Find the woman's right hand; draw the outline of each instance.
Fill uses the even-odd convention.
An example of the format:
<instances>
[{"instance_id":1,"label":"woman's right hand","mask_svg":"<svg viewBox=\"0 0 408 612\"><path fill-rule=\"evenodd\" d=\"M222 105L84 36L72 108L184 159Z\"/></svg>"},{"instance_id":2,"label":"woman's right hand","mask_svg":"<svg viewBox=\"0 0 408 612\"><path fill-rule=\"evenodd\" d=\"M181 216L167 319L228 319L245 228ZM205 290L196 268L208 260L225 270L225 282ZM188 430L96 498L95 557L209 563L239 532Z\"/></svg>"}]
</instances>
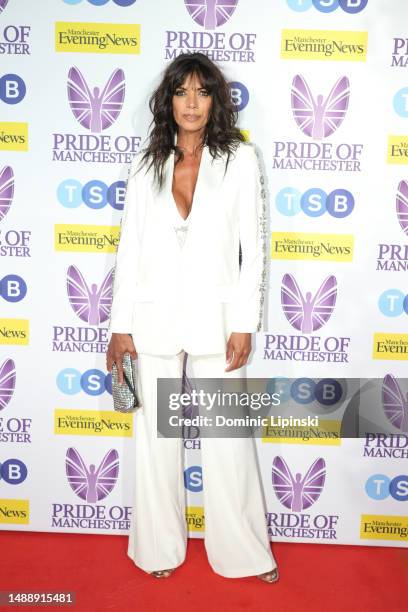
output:
<instances>
[{"instance_id":1,"label":"woman's right hand","mask_svg":"<svg viewBox=\"0 0 408 612\"><path fill-rule=\"evenodd\" d=\"M118 375L118 381L121 385L124 379L123 374L122 360L125 353L129 353L133 359L137 359L137 352L131 336L132 335L119 333L112 333L112 336L108 346L106 361L107 369L111 373L113 363L116 363Z\"/></svg>"}]
</instances>

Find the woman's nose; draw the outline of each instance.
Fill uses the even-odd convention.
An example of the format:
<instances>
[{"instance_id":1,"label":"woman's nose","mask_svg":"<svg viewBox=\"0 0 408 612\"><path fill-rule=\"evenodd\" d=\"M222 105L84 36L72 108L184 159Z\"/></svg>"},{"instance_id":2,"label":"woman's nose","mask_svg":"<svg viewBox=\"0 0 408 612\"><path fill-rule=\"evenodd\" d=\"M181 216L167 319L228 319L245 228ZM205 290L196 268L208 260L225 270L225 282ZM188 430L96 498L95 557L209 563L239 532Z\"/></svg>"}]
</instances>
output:
<instances>
[{"instance_id":1,"label":"woman's nose","mask_svg":"<svg viewBox=\"0 0 408 612\"><path fill-rule=\"evenodd\" d=\"M190 108L195 108L197 105L197 96L195 92L189 92L187 96L187 106Z\"/></svg>"}]
</instances>

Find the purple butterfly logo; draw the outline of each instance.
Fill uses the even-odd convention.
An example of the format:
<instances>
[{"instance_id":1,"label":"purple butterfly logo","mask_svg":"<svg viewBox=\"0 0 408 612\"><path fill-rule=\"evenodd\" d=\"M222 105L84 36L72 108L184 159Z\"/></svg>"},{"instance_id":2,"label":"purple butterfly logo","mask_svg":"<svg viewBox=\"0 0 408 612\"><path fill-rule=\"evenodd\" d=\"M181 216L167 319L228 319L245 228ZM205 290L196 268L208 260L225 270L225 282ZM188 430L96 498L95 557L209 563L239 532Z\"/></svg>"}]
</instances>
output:
<instances>
[{"instance_id":1,"label":"purple butterfly logo","mask_svg":"<svg viewBox=\"0 0 408 612\"><path fill-rule=\"evenodd\" d=\"M388 374L383 378L382 391L382 399L384 411L390 423L403 432L408 432L408 392L405 398L398 383L398 382L392 374Z\"/></svg>"},{"instance_id":2,"label":"purple butterfly logo","mask_svg":"<svg viewBox=\"0 0 408 612\"><path fill-rule=\"evenodd\" d=\"M307 292L305 298L303 295L293 275L291 274L285 274L283 278L281 290L281 302L284 314L293 327L302 333L309 334L321 328L329 319L333 311L335 305L337 294L337 284L336 277L332 275L327 277L323 282L313 298L311 292Z\"/></svg>"},{"instance_id":3,"label":"purple butterfly logo","mask_svg":"<svg viewBox=\"0 0 408 612\"><path fill-rule=\"evenodd\" d=\"M0 0L0 13L4 10L7 5L8 1L9 0Z\"/></svg>"},{"instance_id":4,"label":"purple butterfly logo","mask_svg":"<svg viewBox=\"0 0 408 612\"><path fill-rule=\"evenodd\" d=\"M314 504L320 496L325 483L326 471L326 465L323 458L319 458L314 461L303 478L301 473L297 473L293 476L290 469L284 459L277 455L274 459L272 469L272 483L277 497L282 504L287 508L295 512L300 512L308 508Z\"/></svg>"},{"instance_id":5,"label":"purple butterfly logo","mask_svg":"<svg viewBox=\"0 0 408 612\"><path fill-rule=\"evenodd\" d=\"M71 109L75 117L82 126L94 133L99 133L112 125L119 115L123 105L125 94L125 79L123 69L115 69L101 93L99 87L94 87L92 93L80 70L73 66L69 71L68 78L68 98Z\"/></svg>"},{"instance_id":6,"label":"purple butterfly logo","mask_svg":"<svg viewBox=\"0 0 408 612\"><path fill-rule=\"evenodd\" d=\"M396 200L397 217L403 231L408 235L408 182L403 180L399 183Z\"/></svg>"},{"instance_id":7,"label":"purple butterfly logo","mask_svg":"<svg viewBox=\"0 0 408 612\"><path fill-rule=\"evenodd\" d=\"M7 359L0 367L0 410L6 407L10 400L13 394L15 387L16 376L15 365L14 361L11 359Z\"/></svg>"},{"instance_id":8,"label":"purple butterfly logo","mask_svg":"<svg viewBox=\"0 0 408 612\"><path fill-rule=\"evenodd\" d=\"M294 118L297 124L304 134L314 139L319 140L327 137L334 133L344 119L348 106L350 93L349 86L349 81L347 77L340 77L325 100L322 95L318 94L315 100L305 79L300 75L296 75L293 80L291 94L291 101Z\"/></svg>"},{"instance_id":9,"label":"purple butterfly logo","mask_svg":"<svg viewBox=\"0 0 408 612\"><path fill-rule=\"evenodd\" d=\"M4 218L8 211L11 205L13 199L14 193L14 176L12 168L9 166L5 166L0 173L0 221Z\"/></svg>"},{"instance_id":10,"label":"purple butterfly logo","mask_svg":"<svg viewBox=\"0 0 408 612\"><path fill-rule=\"evenodd\" d=\"M208 30L212 30L224 24L232 15L238 3L238 0L185 0L185 5L189 14L196 23Z\"/></svg>"},{"instance_id":11,"label":"purple butterfly logo","mask_svg":"<svg viewBox=\"0 0 408 612\"><path fill-rule=\"evenodd\" d=\"M118 477L119 469L119 460L117 450L112 449L106 453L97 470L94 464L90 464L89 469L84 462L80 454L75 448L72 447L67 449L66 458L66 473L69 484L75 493L82 499L89 503L95 503L105 498L113 489Z\"/></svg>"},{"instance_id":12,"label":"purple butterfly logo","mask_svg":"<svg viewBox=\"0 0 408 612\"><path fill-rule=\"evenodd\" d=\"M76 266L72 265L68 267L67 278L67 290L70 303L74 311L81 320L91 325L98 325L106 321L109 317L112 300L113 268L106 276L99 290L97 285L92 283L90 290L80 271Z\"/></svg>"}]
</instances>

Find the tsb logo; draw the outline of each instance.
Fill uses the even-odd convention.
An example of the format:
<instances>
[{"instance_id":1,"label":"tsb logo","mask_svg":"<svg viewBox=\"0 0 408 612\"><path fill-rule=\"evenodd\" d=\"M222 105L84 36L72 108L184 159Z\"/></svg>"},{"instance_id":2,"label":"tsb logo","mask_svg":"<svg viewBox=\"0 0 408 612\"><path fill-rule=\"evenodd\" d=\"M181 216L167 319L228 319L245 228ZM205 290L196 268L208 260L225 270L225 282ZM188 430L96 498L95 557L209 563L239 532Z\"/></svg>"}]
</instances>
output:
<instances>
[{"instance_id":1,"label":"tsb logo","mask_svg":"<svg viewBox=\"0 0 408 612\"><path fill-rule=\"evenodd\" d=\"M408 87L404 87L396 92L393 99L393 104L395 112L404 118L408 117Z\"/></svg>"},{"instance_id":2,"label":"tsb logo","mask_svg":"<svg viewBox=\"0 0 408 612\"><path fill-rule=\"evenodd\" d=\"M243 110L247 106L249 99L249 91L243 83L237 82L230 82L229 85L230 89L231 99L236 108L238 112Z\"/></svg>"},{"instance_id":3,"label":"tsb logo","mask_svg":"<svg viewBox=\"0 0 408 612\"><path fill-rule=\"evenodd\" d=\"M368 0L287 0L287 3L290 9L299 12L304 12L310 9L312 6L319 11L323 13L330 13L334 11L339 7L344 11L351 14L358 13L362 11L366 7Z\"/></svg>"},{"instance_id":4,"label":"tsb logo","mask_svg":"<svg viewBox=\"0 0 408 612\"><path fill-rule=\"evenodd\" d=\"M81 374L81 372L72 368L66 368L59 373L56 380L59 390L63 393L69 395L74 395L82 391L92 396L102 395L105 391L112 394L111 374L103 372L97 369L90 369Z\"/></svg>"},{"instance_id":5,"label":"tsb logo","mask_svg":"<svg viewBox=\"0 0 408 612\"><path fill-rule=\"evenodd\" d=\"M191 466L184 471L184 479L185 487L190 491L194 492L198 492L202 491L203 487L202 482L202 470L201 466Z\"/></svg>"},{"instance_id":6,"label":"tsb logo","mask_svg":"<svg viewBox=\"0 0 408 612\"><path fill-rule=\"evenodd\" d=\"M121 7L126 7L131 5L135 3L137 1L135 0L113 0L113 2L117 5ZM92 5L97 6L101 6L106 4L111 0L86 0ZM84 0L63 0L64 3L71 5L76 5L82 2Z\"/></svg>"},{"instance_id":7,"label":"tsb logo","mask_svg":"<svg viewBox=\"0 0 408 612\"><path fill-rule=\"evenodd\" d=\"M316 402L326 407L336 405L342 398L344 394L342 386L338 380L328 378L315 381L309 378L301 378L293 380L281 378L271 379L266 388L266 392L270 394L279 393L280 401L280 405L290 400L302 405L307 405Z\"/></svg>"},{"instance_id":8,"label":"tsb logo","mask_svg":"<svg viewBox=\"0 0 408 612\"><path fill-rule=\"evenodd\" d=\"M0 280L0 294L6 301L13 302L17 302L22 300L25 296L27 292L27 286L24 280L20 277L16 275L8 275Z\"/></svg>"},{"instance_id":9,"label":"tsb logo","mask_svg":"<svg viewBox=\"0 0 408 612\"><path fill-rule=\"evenodd\" d=\"M319 217L326 213L336 218L343 218L351 214L354 208L355 201L353 195L348 191L344 189L336 189L328 194L323 190L317 187L313 187L302 193L298 190L292 187L285 187L276 194L275 202L277 210L282 214L286 216L294 216L302 212L311 217Z\"/></svg>"},{"instance_id":10,"label":"tsb logo","mask_svg":"<svg viewBox=\"0 0 408 612\"><path fill-rule=\"evenodd\" d=\"M25 83L22 78L15 74L5 74L0 79L0 99L4 102L8 104L16 104L22 101L25 96L26 92L26 87Z\"/></svg>"},{"instance_id":11,"label":"tsb logo","mask_svg":"<svg viewBox=\"0 0 408 612\"><path fill-rule=\"evenodd\" d=\"M404 293L397 289L390 289L383 292L380 297L378 301L378 305L381 312L386 316L391 317L395 317L399 316L404 313L408 315L408 296Z\"/></svg>"},{"instance_id":12,"label":"tsb logo","mask_svg":"<svg viewBox=\"0 0 408 612\"><path fill-rule=\"evenodd\" d=\"M67 208L77 208L83 203L90 208L95 210L103 208L109 203L115 210L123 210L126 191L126 181L117 181L108 186L103 181L95 180L89 181L84 185L74 179L68 179L59 184L57 191L57 198L61 205Z\"/></svg>"},{"instance_id":13,"label":"tsb logo","mask_svg":"<svg viewBox=\"0 0 408 612\"><path fill-rule=\"evenodd\" d=\"M408 501L408 475L399 475L391 479L387 476L382 474L376 474L368 478L365 485L365 491L369 497L375 500L382 500L390 496L397 501Z\"/></svg>"},{"instance_id":14,"label":"tsb logo","mask_svg":"<svg viewBox=\"0 0 408 612\"><path fill-rule=\"evenodd\" d=\"M21 461L17 459L13 458L7 460L0 464L0 479L8 483L8 484L17 485L24 481L27 476L27 468L25 464Z\"/></svg>"}]
</instances>

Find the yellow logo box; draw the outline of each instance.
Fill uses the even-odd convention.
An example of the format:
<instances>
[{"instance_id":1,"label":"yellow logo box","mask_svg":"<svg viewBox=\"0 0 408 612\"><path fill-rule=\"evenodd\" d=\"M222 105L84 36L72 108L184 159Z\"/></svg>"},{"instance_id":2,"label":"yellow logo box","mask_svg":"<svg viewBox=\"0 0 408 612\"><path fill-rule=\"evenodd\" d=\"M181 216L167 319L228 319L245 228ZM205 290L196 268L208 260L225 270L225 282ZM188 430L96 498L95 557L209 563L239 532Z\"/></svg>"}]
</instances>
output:
<instances>
[{"instance_id":1,"label":"yellow logo box","mask_svg":"<svg viewBox=\"0 0 408 612\"><path fill-rule=\"evenodd\" d=\"M0 524L29 524L29 500L15 499L0 499Z\"/></svg>"},{"instance_id":2,"label":"yellow logo box","mask_svg":"<svg viewBox=\"0 0 408 612\"><path fill-rule=\"evenodd\" d=\"M107 54L140 54L140 24L85 23L77 22L55 22L55 51L62 52L98 53Z\"/></svg>"},{"instance_id":3,"label":"yellow logo box","mask_svg":"<svg viewBox=\"0 0 408 612\"><path fill-rule=\"evenodd\" d=\"M84 252L101 253L115 253L119 242L120 226L102 226L71 224L56 224L54 230L54 246L56 251Z\"/></svg>"},{"instance_id":4,"label":"yellow logo box","mask_svg":"<svg viewBox=\"0 0 408 612\"><path fill-rule=\"evenodd\" d=\"M365 515L367 514L361 516L360 533L360 538L363 539L385 540L408 541L408 516L373 515Z\"/></svg>"},{"instance_id":5,"label":"yellow logo box","mask_svg":"<svg viewBox=\"0 0 408 612\"><path fill-rule=\"evenodd\" d=\"M390 360L408 360L408 334L390 333L385 333L379 332L374 334L373 355L373 359Z\"/></svg>"},{"instance_id":6,"label":"yellow logo box","mask_svg":"<svg viewBox=\"0 0 408 612\"><path fill-rule=\"evenodd\" d=\"M364 31L309 30L287 29L282 30L281 45L281 58L286 59L318 60L329 61L366 61L368 37L368 32Z\"/></svg>"},{"instance_id":7,"label":"yellow logo box","mask_svg":"<svg viewBox=\"0 0 408 612\"><path fill-rule=\"evenodd\" d=\"M9 151L28 151L28 123L20 122L0 122L0 150Z\"/></svg>"},{"instance_id":8,"label":"yellow logo box","mask_svg":"<svg viewBox=\"0 0 408 612\"><path fill-rule=\"evenodd\" d=\"M287 432L287 436L276 435L276 431L279 427L271 427L268 432L268 427L264 427L264 434L262 438L263 443L307 444L310 445L330 445L341 446L341 440L340 434L341 426L341 421L337 420L327 420L319 419L319 425L316 427L307 426L286 427L281 429L282 434Z\"/></svg>"},{"instance_id":9,"label":"yellow logo box","mask_svg":"<svg viewBox=\"0 0 408 612\"><path fill-rule=\"evenodd\" d=\"M353 258L354 244L354 235L332 234L317 234L293 232L273 232L271 238L271 259L290 260L325 261L351 262Z\"/></svg>"},{"instance_id":10,"label":"yellow logo box","mask_svg":"<svg viewBox=\"0 0 408 612\"><path fill-rule=\"evenodd\" d=\"M120 413L116 411L81 410L65 409L57 408L54 412L54 434L73 435L102 436L119 437L132 437L133 433L133 418L132 413Z\"/></svg>"},{"instance_id":11,"label":"yellow logo box","mask_svg":"<svg viewBox=\"0 0 408 612\"><path fill-rule=\"evenodd\" d=\"M400 164L398 165L408 164L408 135L389 135L388 137L387 158L387 162L391 164Z\"/></svg>"},{"instance_id":12,"label":"yellow logo box","mask_svg":"<svg viewBox=\"0 0 408 612\"><path fill-rule=\"evenodd\" d=\"M186 516L187 526L189 531L204 532L205 530L205 522L204 509L205 508L201 507L190 506L186 508Z\"/></svg>"},{"instance_id":13,"label":"yellow logo box","mask_svg":"<svg viewBox=\"0 0 408 612\"><path fill-rule=\"evenodd\" d=\"M29 345L29 320L23 319L10 319L0 318L0 344L15 345Z\"/></svg>"}]
</instances>

